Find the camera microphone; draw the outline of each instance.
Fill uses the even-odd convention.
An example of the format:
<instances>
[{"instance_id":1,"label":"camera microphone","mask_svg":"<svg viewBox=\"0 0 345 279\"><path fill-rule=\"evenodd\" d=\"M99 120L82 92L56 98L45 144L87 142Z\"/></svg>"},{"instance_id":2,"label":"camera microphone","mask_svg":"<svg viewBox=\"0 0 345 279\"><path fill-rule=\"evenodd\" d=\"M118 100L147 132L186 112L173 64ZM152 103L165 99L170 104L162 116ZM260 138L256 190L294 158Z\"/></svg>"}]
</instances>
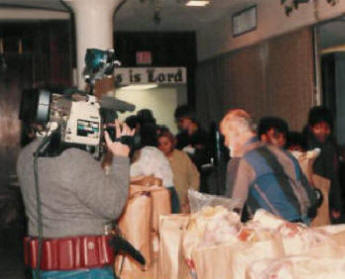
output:
<instances>
[{"instance_id":1,"label":"camera microphone","mask_svg":"<svg viewBox=\"0 0 345 279\"><path fill-rule=\"evenodd\" d=\"M103 96L100 100L100 104L101 108L108 109L116 111L123 112L129 111L131 112L135 110L135 105L131 104L113 97L105 96Z\"/></svg>"}]
</instances>

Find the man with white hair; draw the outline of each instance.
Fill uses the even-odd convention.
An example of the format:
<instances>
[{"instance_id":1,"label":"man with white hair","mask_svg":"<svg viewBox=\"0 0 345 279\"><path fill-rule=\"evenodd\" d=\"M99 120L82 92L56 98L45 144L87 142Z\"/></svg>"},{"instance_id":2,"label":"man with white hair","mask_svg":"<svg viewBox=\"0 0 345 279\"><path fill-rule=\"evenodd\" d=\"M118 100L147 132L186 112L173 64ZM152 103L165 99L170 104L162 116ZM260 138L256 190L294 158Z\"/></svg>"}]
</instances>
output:
<instances>
[{"instance_id":1,"label":"man with white hair","mask_svg":"<svg viewBox=\"0 0 345 279\"><path fill-rule=\"evenodd\" d=\"M253 215L257 209L262 208L291 222L297 222L310 223L311 209L315 209L316 200L316 196L314 191L303 174L296 159L287 152L272 145L263 143L256 137L255 126L251 117L247 112L241 109L229 110L220 123L220 129L225 138L225 144L230 150L230 156L233 158L228 165L227 176L226 195L232 198L240 199L243 205L237 210L241 211L246 204L249 216Z\"/></svg>"}]
</instances>

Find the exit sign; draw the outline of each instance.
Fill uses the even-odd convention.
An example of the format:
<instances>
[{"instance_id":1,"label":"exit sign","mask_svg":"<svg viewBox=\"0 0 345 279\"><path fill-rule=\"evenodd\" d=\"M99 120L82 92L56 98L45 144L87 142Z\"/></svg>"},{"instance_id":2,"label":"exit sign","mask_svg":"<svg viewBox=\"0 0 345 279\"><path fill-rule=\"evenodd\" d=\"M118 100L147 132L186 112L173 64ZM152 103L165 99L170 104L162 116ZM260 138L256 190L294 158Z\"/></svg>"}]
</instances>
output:
<instances>
[{"instance_id":1,"label":"exit sign","mask_svg":"<svg viewBox=\"0 0 345 279\"><path fill-rule=\"evenodd\" d=\"M136 52L136 64L139 65L151 65L152 63L152 55L150 51L140 51Z\"/></svg>"}]
</instances>

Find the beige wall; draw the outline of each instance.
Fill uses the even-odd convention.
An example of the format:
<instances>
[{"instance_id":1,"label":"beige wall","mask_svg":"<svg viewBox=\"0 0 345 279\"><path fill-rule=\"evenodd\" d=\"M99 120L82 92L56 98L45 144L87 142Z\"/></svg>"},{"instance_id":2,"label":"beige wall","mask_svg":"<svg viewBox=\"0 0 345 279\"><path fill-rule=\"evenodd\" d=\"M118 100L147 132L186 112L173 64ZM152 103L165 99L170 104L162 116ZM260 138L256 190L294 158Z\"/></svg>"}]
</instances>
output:
<instances>
[{"instance_id":1,"label":"beige wall","mask_svg":"<svg viewBox=\"0 0 345 279\"><path fill-rule=\"evenodd\" d=\"M326 0L320 1L322 0L318 0L318 8L317 21L321 20L325 20L340 16L345 14L345 1L343 0L338 0L336 6L333 6L333 7L328 4Z\"/></svg>"},{"instance_id":2,"label":"beige wall","mask_svg":"<svg viewBox=\"0 0 345 279\"><path fill-rule=\"evenodd\" d=\"M296 30L304 26L312 25L317 22L345 14L345 0L339 0L336 6L329 5L326 0L310 1L309 3L300 5L298 10L293 11L289 17L286 16L284 9L279 0L260 0L257 9L257 13L258 22L256 30L237 37L232 37L232 32L231 13L219 20L205 26L197 31L197 38L198 60L201 61L214 57L220 54L225 53L254 44L272 37Z\"/></svg>"},{"instance_id":3,"label":"beige wall","mask_svg":"<svg viewBox=\"0 0 345 279\"><path fill-rule=\"evenodd\" d=\"M116 90L116 97L120 99L133 104L136 105L136 110L133 112L128 112L120 115L119 118L123 120L130 115L136 114L137 111L143 109L151 109L156 119L158 124L163 124L169 127L169 128L174 134L177 133L177 129L174 117L174 109L180 104L184 104L180 101L185 99L186 91L178 87L160 87L155 89L145 90Z\"/></svg>"}]
</instances>

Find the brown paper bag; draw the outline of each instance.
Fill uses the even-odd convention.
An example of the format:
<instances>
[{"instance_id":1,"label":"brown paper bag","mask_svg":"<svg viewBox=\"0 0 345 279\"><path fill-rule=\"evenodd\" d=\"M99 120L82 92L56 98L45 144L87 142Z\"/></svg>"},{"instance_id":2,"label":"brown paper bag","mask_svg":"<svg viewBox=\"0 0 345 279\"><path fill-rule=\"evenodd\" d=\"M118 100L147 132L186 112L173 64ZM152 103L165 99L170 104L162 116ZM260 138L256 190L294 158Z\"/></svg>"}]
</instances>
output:
<instances>
[{"instance_id":1,"label":"brown paper bag","mask_svg":"<svg viewBox=\"0 0 345 279\"><path fill-rule=\"evenodd\" d=\"M299 279L341 279L345 278L344 260L341 258L332 258L304 256L294 256L292 257L288 257L272 260L263 260L255 262L249 269L247 279L265 279L269 278L280 279L290 279L294 278Z\"/></svg>"},{"instance_id":2,"label":"brown paper bag","mask_svg":"<svg viewBox=\"0 0 345 279\"><path fill-rule=\"evenodd\" d=\"M171 214L173 215L160 216L160 225L159 229L160 239L159 264L159 279L182 279L189 278L189 271L182 254L182 238L183 232L187 225L189 219L189 215L177 214Z\"/></svg>"},{"instance_id":3,"label":"brown paper bag","mask_svg":"<svg viewBox=\"0 0 345 279\"><path fill-rule=\"evenodd\" d=\"M304 255L309 256L332 257L337 257L343 254L343 250L332 237L332 235L328 233L324 230L317 228L307 228L299 232L292 236L285 236L282 238L286 257L287 256L291 256Z\"/></svg>"},{"instance_id":4,"label":"brown paper bag","mask_svg":"<svg viewBox=\"0 0 345 279\"><path fill-rule=\"evenodd\" d=\"M315 161L320 154L321 150L318 148L304 152L296 151L294 150L289 152L297 159L302 170L305 175L310 182L312 181L313 171L313 165Z\"/></svg>"},{"instance_id":5,"label":"brown paper bag","mask_svg":"<svg viewBox=\"0 0 345 279\"><path fill-rule=\"evenodd\" d=\"M171 214L171 206L170 193L168 189L161 187L159 188L154 190L153 189L151 193L152 199L152 228L154 232L158 232L159 230L160 216L165 215Z\"/></svg>"},{"instance_id":6,"label":"brown paper bag","mask_svg":"<svg viewBox=\"0 0 345 279\"><path fill-rule=\"evenodd\" d=\"M331 237L338 245L343 246L345 247L345 231L341 231L343 232L339 232L331 236Z\"/></svg>"},{"instance_id":7,"label":"brown paper bag","mask_svg":"<svg viewBox=\"0 0 345 279\"><path fill-rule=\"evenodd\" d=\"M130 196L124 211L118 222L119 227L124 236L136 249L140 251L145 258L146 262L146 267L150 265L152 258L151 236L152 218L151 220L152 211L151 202L152 204L152 199L148 192L142 191L138 191L134 185L130 185ZM123 257L117 257L116 266L115 264L116 270L120 270L120 264L122 270L142 270L141 266L128 256Z\"/></svg>"},{"instance_id":8,"label":"brown paper bag","mask_svg":"<svg viewBox=\"0 0 345 279\"><path fill-rule=\"evenodd\" d=\"M332 238L337 244L338 245L343 247L344 249L345 247L345 224L338 224L336 225L330 225L317 228L319 229L326 232L326 233L330 234L330 238Z\"/></svg>"},{"instance_id":9,"label":"brown paper bag","mask_svg":"<svg viewBox=\"0 0 345 279\"><path fill-rule=\"evenodd\" d=\"M153 184L148 186L147 184L143 185L139 184L134 184L130 186L130 195L140 192L146 192L151 194L152 200L152 230L158 234L159 228L159 215L166 215L171 213L171 203L170 194L169 190L164 187L161 187L159 183L159 185ZM149 177L143 177L148 179L147 181L155 182L159 178ZM135 180L136 182L145 180L141 178L140 180Z\"/></svg>"},{"instance_id":10,"label":"brown paper bag","mask_svg":"<svg viewBox=\"0 0 345 279\"><path fill-rule=\"evenodd\" d=\"M330 180L327 179L318 175L313 175L312 178L313 183L316 188L320 189L323 195L323 202L319 208L317 212L317 215L313 220L311 224L312 227L323 226L330 224L329 209L329 198Z\"/></svg>"},{"instance_id":11,"label":"brown paper bag","mask_svg":"<svg viewBox=\"0 0 345 279\"><path fill-rule=\"evenodd\" d=\"M150 232L151 236L152 252L154 253L153 257L158 258L159 242L159 217L162 215L166 215L171 213L171 205L170 194L169 190L164 187L156 186L158 185L147 186L135 185L131 185L130 190L132 194L145 192L151 196L151 221Z\"/></svg>"},{"instance_id":12,"label":"brown paper bag","mask_svg":"<svg viewBox=\"0 0 345 279\"><path fill-rule=\"evenodd\" d=\"M157 186L130 185L129 199L122 215L118 222L119 227L127 240L137 249L142 253L146 260L146 264L145 269L128 256L120 256L116 258L115 268L122 279L139 278L137 277L151 279L156 278L159 243L158 227L159 221L159 216L163 214L167 214L171 213L170 194L166 188Z\"/></svg>"},{"instance_id":13,"label":"brown paper bag","mask_svg":"<svg viewBox=\"0 0 345 279\"><path fill-rule=\"evenodd\" d=\"M197 275L197 279L227 279L231 278L232 270L232 253L234 244L222 244L222 245L204 248L199 249L195 249L192 253L192 257L195 269L191 271L193 278ZM192 273L195 272L195 274Z\"/></svg>"},{"instance_id":14,"label":"brown paper bag","mask_svg":"<svg viewBox=\"0 0 345 279\"><path fill-rule=\"evenodd\" d=\"M270 240L254 242L242 242L223 244L217 246L205 248L195 249L192 254L192 257L195 264L195 268L198 279L215 279L213 278L222 279L245 279L247 267L248 269L254 261L267 258L278 258L284 256L284 249L283 249L280 237L273 237Z\"/></svg>"},{"instance_id":15,"label":"brown paper bag","mask_svg":"<svg viewBox=\"0 0 345 279\"><path fill-rule=\"evenodd\" d=\"M151 232L152 246L153 256L156 261L158 261L159 253L160 242L159 227L159 221L161 216L166 215L171 213L171 205L170 194L169 190L163 187L159 187L158 189L152 190L151 194L152 200L152 223Z\"/></svg>"},{"instance_id":16,"label":"brown paper bag","mask_svg":"<svg viewBox=\"0 0 345 279\"><path fill-rule=\"evenodd\" d=\"M232 279L245 279L247 270L252 264L254 262L261 259L275 259L280 258L284 256L284 251L282 243L280 237L273 237L273 235L271 240L261 241L251 243L245 242L233 247L232 256Z\"/></svg>"}]
</instances>

